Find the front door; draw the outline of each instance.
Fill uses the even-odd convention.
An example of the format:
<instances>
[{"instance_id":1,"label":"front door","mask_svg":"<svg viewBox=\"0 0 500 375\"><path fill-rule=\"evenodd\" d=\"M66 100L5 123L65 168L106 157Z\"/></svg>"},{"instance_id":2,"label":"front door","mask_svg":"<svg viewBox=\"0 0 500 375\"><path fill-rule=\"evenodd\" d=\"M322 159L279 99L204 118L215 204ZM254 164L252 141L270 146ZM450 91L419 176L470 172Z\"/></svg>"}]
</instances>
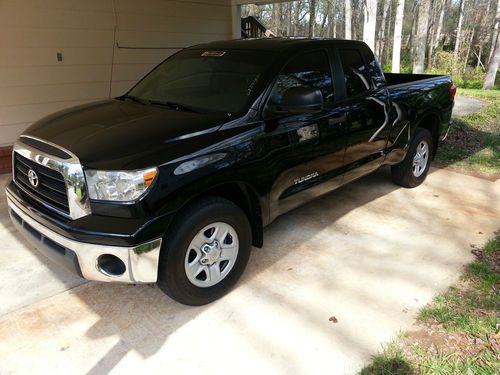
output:
<instances>
[{"instance_id":1,"label":"front door","mask_svg":"<svg viewBox=\"0 0 500 375\"><path fill-rule=\"evenodd\" d=\"M280 73L273 87L268 103L272 104L279 103L284 92L290 87L303 86L311 86L320 90L323 96L324 104L322 111L314 113L284 115L267 122L272 127L267 134L268 140L276 146L275 151L270 159L270 169L275 171L274 181L270 193L270 220L316 197L341 185L342 178L341 170L345 148L343 136L346 129L346 123L344 113L338 110L334 101L335 97L329 53L325 48L297 54L287 63Z\"/></svg>"}]
</instances>

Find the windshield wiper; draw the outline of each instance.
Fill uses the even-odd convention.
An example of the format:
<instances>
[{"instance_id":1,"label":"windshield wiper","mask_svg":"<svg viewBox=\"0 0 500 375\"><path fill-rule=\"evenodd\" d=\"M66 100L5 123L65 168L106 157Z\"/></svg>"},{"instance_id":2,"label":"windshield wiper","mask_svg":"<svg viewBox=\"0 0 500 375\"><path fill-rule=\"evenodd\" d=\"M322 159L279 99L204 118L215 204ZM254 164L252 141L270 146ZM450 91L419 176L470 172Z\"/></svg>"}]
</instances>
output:
<instances>
[{"instance_id":1,"label":"windshield wiper","mask_svg":"<svg viewBox=\"0 0 500 375\"><path fill-rule=\"evenodd\" d=\"M177 110L195 113L201 113L193 108L183 104L171 101L167 101L149 100L149 104L154 105L164 106L167 107Z\"/></svg>"}]
</instances>

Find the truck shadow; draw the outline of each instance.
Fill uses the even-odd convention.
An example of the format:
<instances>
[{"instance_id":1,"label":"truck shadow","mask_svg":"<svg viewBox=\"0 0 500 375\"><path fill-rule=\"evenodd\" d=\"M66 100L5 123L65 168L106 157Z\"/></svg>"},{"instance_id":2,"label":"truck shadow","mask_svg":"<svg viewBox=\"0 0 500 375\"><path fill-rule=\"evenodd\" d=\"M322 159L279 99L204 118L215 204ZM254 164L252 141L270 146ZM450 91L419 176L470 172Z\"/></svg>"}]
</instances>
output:
<instances>
[{"instance_id":1,"label":"truck shadow","mask_svg":"<svg viewBox=\"0 0 500 375\"><path fill-rule=\"evenodd\" d=\"M453 118L451 128L446 141L441 144L438 150L438 161L433 162L433 166L437 168L443 168L494 181L500 177L499 175L494 175L483 173L476 168L467 170L456 165L475 156L475 165L482 165L493 168L494 156L500 154L500 144L493 140L496 131L498 138L498 127L500 124L497 124L497 129L479 129L468 126L466 122L460 118Z\"/></svg>"},{"instance_id":2,"label":"truck shadow","mask_svg":"<svg viewBox=\"0 0 500 375\"><path fill-rule=\"evenodd\" d=\"M36 320L22 311L16 319L23 319L24 331L42 332L41 341L44 334L56 336L71 326L86 327L84 333L97 357L89 359L94 364L87 374L108 373L127 357L137 355L142 359L152 357L160 351L176 332L187 325L198 327L208 322L230 331L235 342L242 340L265 358L269 345L283 353L283 359L276 359L283 371L307 372L292 344L258 326L252 318L252 311L260 307L255 302L260 300L267 311L277 309L303 322L313 334L330 342L333 335L346 344L344 353L347 357L372 352L374 347L348 325L337 325L335 332L324 330L329 318L318 306L325 302L317 301L316 307L310 306L304 301L314 297L298 293L281 293L289 288L300 288L296 281L301 278L310 282L324 295L347 294L354 306L363 306L380 320L379 311L402 310L399 305L394 307L394 299L373 294L355 281L346 282L343 275L331 271L336 267L364 273L367 280L377 284L381 274L386 282L405 285L422 285L432 291L434 280L423 266L439 268L460 267L463 258L451 259L448 253L437 254L431 249L414 257L410 255L403 267L389 260L393 253L385 253L382 247L401 248L402 253L408 254L413 240L395 233L388 235L393 229L387 220L399 210L392 208L364 208L361 218L366 217L362 224L345 217L357 209L401 189L391 183L388 169L384 168L375 173L343 187L279 218L265 229L265 245L263 249L254 249L247 270L235 290L222 299L210 305L199 307L188 307L172 301L155 286L87 283L71 291L70 295L57 295L45 309L51 308L60 301L64 306L56 309L57 314L40 311ZM394 205L401 205L400 218L401 228L419 222L419 230L432 232L436 222L445 222L451 213L443 211L428 211L428 202L411 201L412 211L402 207L409 202L405 194L393 194ZM354 259L347 256L343 247L349 241L362 246L362 259ZM178 342L181 348L210 346L210 338L201 334L189 343ZM442 240L460 246L467 240L467 232ZM76 330L71 343L78 350L89 351L89 344L80 344ZM170 347L172 352L161 350L167 364L169 358L179 358L175 348ZM426 261L416 266L420 257L426 258L426 252L433 252L432 266ZM367 238L380 245L363 245ZM441 196L447 194L446 187L435 192ZM450 201L451 206L464 203ZM270 275L270 269L278 274ZM5 330L0 329L0 338Z\"/></svg>"}]
</instances>

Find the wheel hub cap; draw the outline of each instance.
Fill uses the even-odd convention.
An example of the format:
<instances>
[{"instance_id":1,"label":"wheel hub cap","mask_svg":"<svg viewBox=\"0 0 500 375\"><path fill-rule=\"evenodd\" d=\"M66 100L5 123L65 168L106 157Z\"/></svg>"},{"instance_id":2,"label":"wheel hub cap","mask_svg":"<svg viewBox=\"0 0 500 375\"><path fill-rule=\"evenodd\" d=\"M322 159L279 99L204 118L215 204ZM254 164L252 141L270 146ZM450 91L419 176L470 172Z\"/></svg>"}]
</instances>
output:
<instances>
[{"instance_id":1,"label":"wheel hub cap","mask_svg":"<svg viewBox=\"0 0 500 375\"><path fill-rule=\"evenodd\" d=\"M218 241L214 241L213 243L203 245L201 249L202 253L204 254L200 260L200 263L204 265L212 265L217 262L220 258L221 253L221 249L220 245Z\"/></svg>"},{"instance_id":2,"label":"wheel hub cap","mask_svg":"<svg viewBox=\"0 0 500 375\"><path fill-rule=\"evenodd\" d=\"M414 155L412 166L412 171L415 177L420 177L424 172L426 168L428 162L429 156L429 147L427 141L421 141L417 147L415 157Z\"/></svg>"},{"instance_id":3,"label":"wheel hub cap","mask_svg":"<svg viewBox=\"0 0 500 375\"><path fill-rule=\"evenodd\" d=\"M237 231L230 225L222 222L217 222L206 226L197 233L192 240L186 253L185 260L185 269L186 275L189 281L196 286L201 287L209 287L215 285L224 279L229 273L236 262L239 246Z\"/></svg>"}]
</instances>

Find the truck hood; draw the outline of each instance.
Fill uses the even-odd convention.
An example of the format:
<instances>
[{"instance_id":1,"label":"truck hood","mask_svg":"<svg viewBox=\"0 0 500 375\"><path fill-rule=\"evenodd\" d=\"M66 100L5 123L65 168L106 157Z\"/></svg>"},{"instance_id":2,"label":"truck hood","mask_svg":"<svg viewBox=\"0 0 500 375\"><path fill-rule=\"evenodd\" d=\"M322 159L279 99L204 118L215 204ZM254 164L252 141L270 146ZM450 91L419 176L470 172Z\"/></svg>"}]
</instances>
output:
<instances>
[{"instance_id":1,"label":"truck hood","mask_svg":"<svg viewBox=\"0 0 500 375\"><path fill-rule=\"evenodd\" d=\"M227 115L223 113L202 114L172 110L130 102L111 99L82 105L57 112L38 121L26 130L23 134L49 141L66 149L76 155L85 167L104 169L133 169L158 165L201 148L227 119Z\"/></svg>"}]
</instances>

